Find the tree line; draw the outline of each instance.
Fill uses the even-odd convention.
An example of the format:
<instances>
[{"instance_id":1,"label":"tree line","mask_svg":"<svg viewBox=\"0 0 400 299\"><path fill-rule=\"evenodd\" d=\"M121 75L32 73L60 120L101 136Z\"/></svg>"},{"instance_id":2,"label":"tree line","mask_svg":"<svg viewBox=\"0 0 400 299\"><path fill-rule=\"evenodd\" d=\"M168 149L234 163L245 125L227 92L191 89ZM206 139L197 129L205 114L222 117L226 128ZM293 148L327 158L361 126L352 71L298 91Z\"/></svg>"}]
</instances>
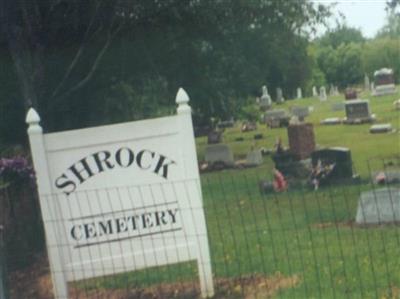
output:
<instances>
[{"instance_id":1,"label":"tree line","mask_svg":"<svg viewBox=\"0 0 400 299\"><path fill-rule=\"evenodd\" d=\"M371 74L378 67L393 66L399 79L398 51L399 29L391 20L375 39L367 40L356 30L343 25L331 30L321 38L312 40L313 32L331 15L331 7L307 0L285 1L261 0L242 1L232 0L112 0L108 1L90 0L30 0L22 1L4 0L1 4L0 58L2 66L0 96L0 144L23 143L26 139L24 119L27 108L35 107L41 116L45 131L49 132L144 118L172 113L174 109L173 100L177 89L182 86L190 95L196 124L207 123L212 116L222 119L239 115L241 107L260 94L260 87L266 84L272 96L276 87L281 87L288 97L294 96L297 86L308 92L313 85L334 84L343 87L361 82L365 72ZM399 24L399 16L395 13L398 0L391 0L388 4L393 19Z\"/></svg>"}]
</instances>

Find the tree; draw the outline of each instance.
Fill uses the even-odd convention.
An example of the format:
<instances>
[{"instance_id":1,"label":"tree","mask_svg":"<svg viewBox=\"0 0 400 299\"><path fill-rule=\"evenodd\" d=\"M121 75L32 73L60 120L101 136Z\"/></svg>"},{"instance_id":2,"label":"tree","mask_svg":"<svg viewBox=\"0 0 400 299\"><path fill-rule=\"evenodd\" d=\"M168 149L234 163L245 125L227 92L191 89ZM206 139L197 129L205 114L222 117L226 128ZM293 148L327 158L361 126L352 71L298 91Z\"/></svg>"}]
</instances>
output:
<instances>
[{"instance_id":1,"label":"tree","mask_svg":"<svg viewBox=\"0 0 400 299\"><path fill-rule=\"evenodd\" d=\"M47 130L52 131L157 115L164 110L179 86L185 87L191 96L194 109L202 115L225 117L239 112L244 98L257 93L261 85L266 84L272 89L280 86L290 91L305 83L311 74L307 62L307 30L320 22L330 12L324 5L315 5L309 0L287 1L256 0L252 1L220 0L130 0L23 0L19 1L3 0L2 5L2 35L0 39L9 73L19 79L19 86L10 87L9 103L18 108L19 120L25 115L24 107L33 106L37 108L44 121ZM13 122L14 126L23 133L25 125Z\"/></svg>"},{"instance_id":2,"label":"tree","mask_svg":"<svg viewBox=\"0 0 400 299\"><path fill-rule=\"evenodd\" d=\"M327 31L318 41L321 46L326 47L331 47L337 49L340 45L344 44L355 43L364 43L365 39L360 30L355 28L350 27L345 24L338 24L336 28Z\"/></svg>"},{"instance_id":3,"label":"tree","mask_svg":"<svg viewBox=\"0 0 400 299\"><path fill-rule=\"evenodd\" d=\"M366 73L371 75L377 70L383 68L392 68L394 71L395 78L398 83L400 79L400 53L399 49L400 41L400 37L397 38L377 38L367 43L363 49L362 56L362 60L363 68Z\"/></svg>"},{"instance_id":4,"label":"tree","mask_svg":"<svg viewBox=\"0 0 400 299\"><path fill-rule=\"evenodd\" d=\"M387 37L392 38L396 38L400 37L400 12L396 12L395 10L389 10L386 21L386 24L381 28L377 34L377 38Z\"/></svg>"}]
</instances>

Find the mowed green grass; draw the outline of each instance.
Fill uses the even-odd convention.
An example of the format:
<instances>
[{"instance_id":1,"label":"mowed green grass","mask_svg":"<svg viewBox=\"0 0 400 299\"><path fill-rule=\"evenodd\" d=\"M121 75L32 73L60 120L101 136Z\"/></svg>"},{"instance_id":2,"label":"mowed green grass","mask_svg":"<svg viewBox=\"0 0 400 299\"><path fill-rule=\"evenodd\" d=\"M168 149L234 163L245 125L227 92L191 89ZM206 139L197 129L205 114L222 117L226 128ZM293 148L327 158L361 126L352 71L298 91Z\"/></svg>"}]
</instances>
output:
<instances>
[{"instance_id":1,"label":"mowed green grass","mask_svg":"<svg viewBox=\"0 0 400 299\"><path fill-rule=\"evenodd\" d=\"M331 107L335 103L344 102L344 97L342 95L334 97L330 97L325 103L316 98L307 98L299 100L290 100L281 105L273 105L277 109L285 109L289 111L292 106L311 106L315 109L305 121L313 123L316 144L320 148L335 146L341 146L351 148L354 165L358 173L365 176L369 173L367 161L373 158L387 158L399 153L400 141L400 136L399 132L388 134L370 134L369 131L371 124L353 125L339 125L329 126L319 124L324 119L330 117L345 118L345 111L332 111ZM241 133L240 128L240 121L234 128L228 129L224 132L223 141L231 147L236 159L244 158L252 146L256 147L261 147L273 149L275 142L278 137L282 138L284 145L288 147L287 128L268 129L265 124L259 124L257 131ZM377 119L376 123L391 123L394 129L398 130L400 127L400 111L395 111L393 102L400 98L400 93L379 97L372 97L369 92L359 94L360 98L369 100L371 112L376 115ZM197 148L199 161L204 160L204 151L207 145L207 137L197 138ZM259 140L254 140L254 135L258 133L262 133L265 139ZM265 160L268 167L272 166L272 160L268 156ZM245 142L235 142L236 137L244 137ZM399 85L396 89L400 90Z\"/></svg>"},{"instance_id":2,"label":"mowed green grass","mask_svg":"<svg viewBox=\"0 0 400 299\"><path fill-rule=\"evenodd\" d=\"M301 279L296 287L283 289L275 294L275 298L397 298L400 287L400 226L385 226L362 228L353 224L360 192L375 188L367 182L370 168L375 170L383 167L381 159L390 159L399 155L399 133L373 135L369 133L369 125L353 125L321 126L318 122L327 117L345 117L345 111L331 112L331 104L343 101L343 97L336 97L322 103L317 99L307 99L288 101L279 107L287 109L294 105L314 106L314 110L308 119L314 126L317 144L321 147L334 146L343 146L351 149L355 168L362 178L362 183L328 187L316 192L301 188L293 188L282 194L261 195L258 190L258 180L271 177L272 162L269 156L265 157L265 163L257 168L238 170L226 170L201 175L205 211L208 229L214 278L233 278L257 273L272 276L278 273L288 277L296 275ZM111 279L97 279L81 285L86 288L125 288L150 285L161 282L197 281L196 265L192 262L178 265L147 270L115 276ZM256 132L241 133L238 124L236 128L225 130L224 141L231 146L236 158L242 158L252 146L272 148L277 137L281 137L287 145L287 134L285 128L271 130L260 124ZM377 115L378 123L390 122L395 129L399 130L399 112L394 110L393 101L399 98L398 94L376 98L361 96L370 100L371 111ZM204 155L207 140L203 137L196 140L200 161ZM257 133L263 133L264 139L255 142L252 136ZM235 137L245 136L245 142L234 142ZM371 165L366 162L373 158ZM261 292L259 298L264 298Z\"/></svg>"}]
</instances>

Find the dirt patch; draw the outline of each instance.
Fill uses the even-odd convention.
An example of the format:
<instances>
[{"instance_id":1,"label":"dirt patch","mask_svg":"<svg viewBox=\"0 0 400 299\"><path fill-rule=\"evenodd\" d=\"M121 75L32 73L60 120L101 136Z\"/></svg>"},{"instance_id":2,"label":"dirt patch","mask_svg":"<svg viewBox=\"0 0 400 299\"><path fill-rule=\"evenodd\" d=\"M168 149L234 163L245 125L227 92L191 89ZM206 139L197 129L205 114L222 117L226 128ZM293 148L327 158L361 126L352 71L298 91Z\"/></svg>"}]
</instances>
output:
<instances>
[{"instance_id":1,"label":"dirt patch","mask_svg":"<svg viewBox=\"0 0 400 299\"><path fill-rule=\"evenodd\" d=\"M50 272L49 267L48 260L46 256L42 256L40 257L36 257L34 262L32 266L19 270L14 271L10 273L8 282L9 286L10 298L13 299L31 298L34 299L53 299L52 284L50 276Z\"/></svg>"},{"instance_id":2,"label":"dirt patch","mask_svg":"<svg viewBox=\"0 0 400 299\"><path fill-rule=\"evenodd\" d=\"M332 222L316 223L311 225L312 228L325 229L325 228L338 227L351 227L355 226L355 223L352 221L348 221L344 222Z\"/></svg>"},{"instance_id":3,"label":"dirt patch","mask_svg":"<svg viewBox=\"0 0 400 299\"><path fill-rule=\"evenodd\" d=\"M300 284L301 280L297 274L289 277L285 276L280 273L276 273L272 276L266 276L258 274L250 275L237 278L219 278L214 280L216 294L215 299L239 299L271 298L281 290L295 287ZM178 299L200 298L200 291L197 281L195 282L183 282L171 284L159 284L154 286L143 288L138 287L119 289L102 289L90 290L70 288L70 298L89 299L107 298L112 299L155 299L174 298ZM50 278L48 262L46 258L39 258L32 266L23 270L16 271L10 275L10 299L17 299L26 298L33 299L53 299L51 278Z\"/></svg>"}]
</instances>

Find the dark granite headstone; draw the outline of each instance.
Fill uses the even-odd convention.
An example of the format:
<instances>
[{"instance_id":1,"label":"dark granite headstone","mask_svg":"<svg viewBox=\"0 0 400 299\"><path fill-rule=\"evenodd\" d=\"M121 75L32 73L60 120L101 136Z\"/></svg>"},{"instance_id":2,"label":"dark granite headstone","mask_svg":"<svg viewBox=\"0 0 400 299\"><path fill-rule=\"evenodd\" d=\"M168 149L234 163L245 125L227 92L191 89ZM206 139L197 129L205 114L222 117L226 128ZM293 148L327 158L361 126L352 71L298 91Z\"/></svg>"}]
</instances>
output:
<instances>
[{"instance_id":1,"label":"dark granite headstone","mask_svg":"<svg viewBox=\"0 0 400 299\"><path fill-rule=\"evenodd\" d=\"M351 152L348 148L336 147L331 147L333 148L328 148L315 151L311 154L313 168L317 165L320 159L322 166L331 165L335 165L331 173L331 179L344 179L353 177L352 163Z\"/></svg>"},{"instance_id":2,"label":"dark granite headstone","mask_svg":"<svg viewBox=\"0 0 400 299\"><path fill-rule=\"evenodd\" d=\"M353 100L358 98L357 91L355 89L347 88L345 91L345 99L348 100Z\"/></svg>"},{"instance_id":3,"label":"dark granite headstone","mask_svg":"<svg viewBox=\"0 0 400 299\"><path fill-rule=\"evenodd\" d=\"M374 119L373 115L371 115L369 107L369 101L367 100L350 100L345 103L346 118L345 123L355 123L372 122Z\"/></svg>"},{"instance_id":4,"label":"dark granite headstone","mask_svg":"<svg viewBox=\"0 0 400 299\"><path fill-rule=\"evenodd\" d=\"M222 136L223 136L222 132L218 131L212 131L208 133L208 144L214 144L221 143L222 141Z\"/></svg>"}]
</instances>

